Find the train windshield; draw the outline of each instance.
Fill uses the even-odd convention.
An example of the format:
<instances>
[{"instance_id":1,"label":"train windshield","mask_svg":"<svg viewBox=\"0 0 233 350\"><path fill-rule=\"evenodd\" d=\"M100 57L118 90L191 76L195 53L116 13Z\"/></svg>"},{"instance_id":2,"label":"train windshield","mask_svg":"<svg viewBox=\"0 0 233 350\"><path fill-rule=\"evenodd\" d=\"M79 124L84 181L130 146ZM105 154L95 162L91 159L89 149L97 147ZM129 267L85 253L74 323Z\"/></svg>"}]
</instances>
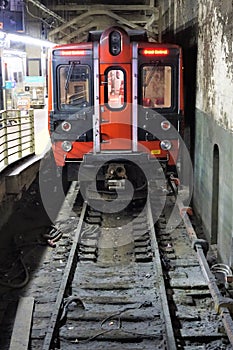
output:
<instances>
[{"instance_id":1,"label":"train windshield","mask_svg":"<svg viewBox=\"0 0 233 350\"><path fill-rule=\"evenodd\" d=\"M90 101L90 70L88 66L80 65L76 65L75 62L71 62L69 65L65 65L59 66L58 72L59 82L59 105L60 109L77 109L82 108L88 105Z\"/></svg>"},{"instance_id":2,"label":"train windshield","mask_svg":"<svg viewBox=\"0 0 233 350\"><path fill-rule=\"evenodd\" d=\"M171 92L172 78L172 70L171 66L151 66L143 66L142 71L142 95L143 99L142 103L144 107L153 108L171 108L172 102Z\"/></svg>"}]
</instances>

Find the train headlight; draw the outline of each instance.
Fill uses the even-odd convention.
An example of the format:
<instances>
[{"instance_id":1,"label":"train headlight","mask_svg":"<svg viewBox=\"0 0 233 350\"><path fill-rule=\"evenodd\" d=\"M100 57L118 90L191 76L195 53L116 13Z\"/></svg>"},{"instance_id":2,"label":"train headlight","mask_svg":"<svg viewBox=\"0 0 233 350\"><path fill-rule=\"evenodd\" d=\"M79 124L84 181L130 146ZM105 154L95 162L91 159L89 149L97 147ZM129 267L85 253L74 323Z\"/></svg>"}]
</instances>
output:
<instances>
[{"instance_id":1,"label":"train headlight","mask_svg":"<svg viewBox=\"0 0 233 350\"><path fill-rule=\"evenodd\" d=\"M170 141L168 140L164 140L160 142L160 145L161 149L167 151L171 149L172 145Z\"/></svg>"},{"instance_id":2,"label":"train headlight","mask_svg":"<svg viewBox=\"0 0 233 350\"><path fill-rule=\"evenodd\" d=\"M113 56L119 55L121 51L121 36L119 32L117 31L112 31L109 37L109 42L110 48L109 46L110 52Z\"/></svg>"},{"instance_id":3,"label":"train headlight","mask_svg":"<svg viewBox=\"0 0 233 350\"><path fill-rule=\"evenodd\" d=\"M69 122L65 121L63 121L61 127L63 131L67 132L71 130L71 124Z\"/></svg>"},{"instance_id":4,"label":"train headlight","mask_svg":"<svg viewBox=\"0 0 233 350\"><path fill-rule=\"evenodd\" d=\"M62 145L62 149L66 152L69 152L72 148L72 143L69 141L63 141Z\"/></svg>"},{"instance_id":5,"label":"train headlight","mask_svg":"<svg viewBox=\"0 0 233 350\"><path fill-rule=\"evenodd\" d=\"M169 130L171 126L170 122L166 120L167 121L162 121L161 124L161 128L165 131Z\"/></svg>"}]
</instances>

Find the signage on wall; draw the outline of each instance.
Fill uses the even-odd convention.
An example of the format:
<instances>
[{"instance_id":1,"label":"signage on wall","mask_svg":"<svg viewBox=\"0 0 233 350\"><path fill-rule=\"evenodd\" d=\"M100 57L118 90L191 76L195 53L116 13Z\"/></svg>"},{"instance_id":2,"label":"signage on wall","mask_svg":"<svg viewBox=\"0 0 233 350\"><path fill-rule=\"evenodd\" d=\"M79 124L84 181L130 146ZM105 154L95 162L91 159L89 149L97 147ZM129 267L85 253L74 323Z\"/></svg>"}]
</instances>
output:
<instances>
[{"instance_id":1,"label":"signage on wall","mask_svg":"<svg viewBox=\"0 0 233 350\"><path fill-rule=\"evenodd\" d=\"M10 10L10 1L8 0L0 0L0 9L5 10Z\"/></svg>"},{"instance_id":2,"label":"signage on wall","mask_svg":"<svg viewBox=\"0 0 233 350\"><path fill-rule=\"evenodd\" d=\"M22 1L12 0L0 0L0 29L10 32L13 32L24 31L23 10L23 3Z\"/></svg>"}]
</instances>

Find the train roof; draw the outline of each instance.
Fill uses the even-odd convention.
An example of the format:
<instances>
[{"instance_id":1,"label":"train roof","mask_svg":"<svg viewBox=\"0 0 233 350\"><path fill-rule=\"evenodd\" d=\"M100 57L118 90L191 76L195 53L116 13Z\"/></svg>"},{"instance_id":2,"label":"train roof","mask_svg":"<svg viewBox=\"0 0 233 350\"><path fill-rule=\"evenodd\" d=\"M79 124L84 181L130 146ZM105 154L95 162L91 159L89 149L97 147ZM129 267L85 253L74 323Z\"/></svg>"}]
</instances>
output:
<instances>
[{"instance_id":1,"label":"train roof","mask_svg":"<svg viewBox=\"0 0 233 350\"><path fill-rule=\"evenodd\" d=\"M147 42L148 40L148 38L146 30L142 29L136 29L132 30L128 29L126 30L125 30L129 36L131 42L132 41L143 42ZM100 38L104 30L93 30L95 31L91 31L88 33L87 42L100 41Z\"/></svg>"}]
</instances>

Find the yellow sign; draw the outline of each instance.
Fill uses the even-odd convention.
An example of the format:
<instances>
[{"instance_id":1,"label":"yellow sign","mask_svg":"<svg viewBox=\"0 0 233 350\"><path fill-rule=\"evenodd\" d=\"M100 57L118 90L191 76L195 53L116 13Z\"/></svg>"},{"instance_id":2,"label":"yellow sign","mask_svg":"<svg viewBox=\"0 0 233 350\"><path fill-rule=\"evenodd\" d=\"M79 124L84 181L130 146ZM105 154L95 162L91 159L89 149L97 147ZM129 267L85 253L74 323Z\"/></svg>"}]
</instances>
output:
<instances>
[{"instance_id":1,"label":"yellow sign","mask_svg":"<svg viewBox=\"0 0 233 350\"><path fill-rule=\"evenodd\" d=\"M161 154L161 150L151 150L151 154L153 155L157 155Z\"/></svg>"}]
</instances>

